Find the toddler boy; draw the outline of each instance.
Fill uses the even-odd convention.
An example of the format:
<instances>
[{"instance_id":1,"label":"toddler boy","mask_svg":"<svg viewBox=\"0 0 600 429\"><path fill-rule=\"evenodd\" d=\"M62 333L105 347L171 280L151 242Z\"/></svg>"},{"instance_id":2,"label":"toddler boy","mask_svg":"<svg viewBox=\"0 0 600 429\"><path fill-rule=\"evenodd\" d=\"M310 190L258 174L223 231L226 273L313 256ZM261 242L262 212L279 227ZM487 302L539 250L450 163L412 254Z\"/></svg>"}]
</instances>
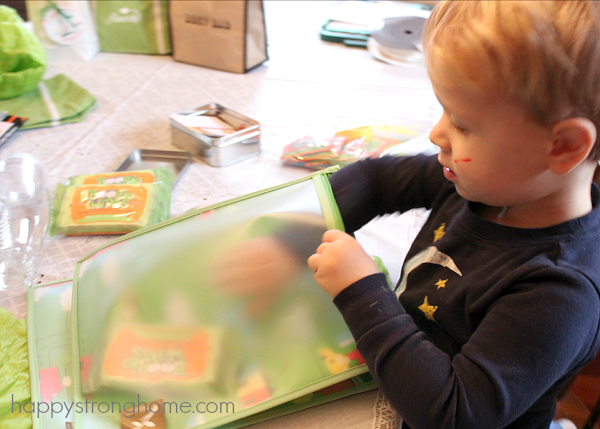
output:
<instances>
[{"instance_id":1,"label":"toddler boy","mask_svg":"<svg viewBox=\"0 0 600 429\"><path fill-rule=\"evenodd\" d=\"M318 283L334 298L382 392L410 428L549 428L554 413L557 394L588 361L592 360L600 346L600 189L591 182L600 156L597 132L600 124L600 4L592 1L452 1L439 4L425 26L424 41L428 72L444 113L429 137L440 149L439 156L391 157L361 161L340 170L330 180L348 233L352 233L376 216L421 207L431 209L430 216L409 251L396 290L390 290L382 273L350 234L329 230L315 254L307 261Z\"/></svg>"}]
</instances>

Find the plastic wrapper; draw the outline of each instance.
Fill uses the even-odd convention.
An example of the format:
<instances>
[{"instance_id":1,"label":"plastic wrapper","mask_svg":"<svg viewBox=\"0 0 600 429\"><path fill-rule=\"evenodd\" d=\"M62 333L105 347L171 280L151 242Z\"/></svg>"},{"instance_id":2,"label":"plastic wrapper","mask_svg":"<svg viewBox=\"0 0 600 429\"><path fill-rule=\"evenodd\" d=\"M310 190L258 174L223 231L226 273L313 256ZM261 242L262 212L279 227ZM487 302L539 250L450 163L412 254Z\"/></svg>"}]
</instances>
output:
<instances>
[{"instance_id":1,"label":"plastic wrapper","mask_svg":"<svg viewBox=\"0 0 600 429\"><path fill-rule=\"evenodd\" d=\"M91 235L124 234L170 219L171 188L175 177L173 172L164 166L156 169L114 172L70 177L65 184L58 184L51 209L50 235L62 234L67 235Z\"/></svg>"},{"instance_id":2,"label":"plastic wrapper","mask_svg":"<svg viewBox=\"0 0 600 429\"><path fill-rule=\"evenodd\" d=\"M318 170L324 168L335 165L343 166L364 158L381 156L382 152L416 137L423 132L415 127L410 127L391 125L367 125L334 132L307 135L285 146L281 158L284 163Z\"/></svg>"}]
</instances>

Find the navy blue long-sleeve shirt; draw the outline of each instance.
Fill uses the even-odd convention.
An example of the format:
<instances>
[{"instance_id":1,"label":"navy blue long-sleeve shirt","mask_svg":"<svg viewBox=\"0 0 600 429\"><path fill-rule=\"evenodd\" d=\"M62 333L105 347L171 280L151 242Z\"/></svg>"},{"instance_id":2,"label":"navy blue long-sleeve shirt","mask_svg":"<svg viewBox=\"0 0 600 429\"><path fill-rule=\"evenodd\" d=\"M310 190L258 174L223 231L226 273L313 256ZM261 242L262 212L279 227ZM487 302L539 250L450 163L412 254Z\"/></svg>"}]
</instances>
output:
<instances>
[{"instance_id":1,"label":"navy blue long-sleeve shirt","mask_svg":"<svg viewBox=\"0 0 600 429\"><path fill-rule=\"evenodd\" d=\"M453 184L444 178L442 168L435 157L416 156L399 158L389 157L361 161L342 169L331 177L332 188L348 232L352 233L377 215L424 207L432 212L407 255L396 291L389 289L383 274L369 276L344 289L334 300L355 338L359 349L383 393L404 420L404 425L414 429L471 428L548 428L554 414L557 394L578 371L594 357L600 345L600 191L595 184L591 190L593 211L583 217L547 228L525 229L504 226L481 219L474 212L475 203L469 202L458 195Z\"/></svg>"}]
</instances>

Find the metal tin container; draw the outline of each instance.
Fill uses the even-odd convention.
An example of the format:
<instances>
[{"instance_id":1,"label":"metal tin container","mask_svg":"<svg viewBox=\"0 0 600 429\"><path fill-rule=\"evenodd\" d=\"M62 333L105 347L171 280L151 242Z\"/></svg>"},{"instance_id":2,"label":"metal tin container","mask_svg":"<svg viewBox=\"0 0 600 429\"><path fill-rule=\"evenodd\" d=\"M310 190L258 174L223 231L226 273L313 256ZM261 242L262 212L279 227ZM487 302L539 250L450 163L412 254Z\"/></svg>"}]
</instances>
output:
<instances>
[{"instance_id":1,"label":"metal tin container","mask_svg":"<svg viewBox=\"0 0 600 429\"><path fill-rule=\"evenodd\" d=\"M170 169L175 175L173 188L181 175L192 161L191 154L187 152L138 149L131 152L114 171L126 171L152 169L165 166Z\"/></svg>"},{"instance_id":2,"label":"metal tin container","mask_svg":"<svg viewBox=\"0 0 600 429\"><path fill-rule=\"evenodd\" d=\"M176 115L188 115L197 116L202 115L213 116L230 125L234 131L230 134L223 136L218 136L196 131L171 118L172 142L175 146L179 147L191 153L210 165L218 167L226 166L260 153L260 126L258 122L215 103L211 103L192 110L181 112Z\"/></svg>"}]
</instances>

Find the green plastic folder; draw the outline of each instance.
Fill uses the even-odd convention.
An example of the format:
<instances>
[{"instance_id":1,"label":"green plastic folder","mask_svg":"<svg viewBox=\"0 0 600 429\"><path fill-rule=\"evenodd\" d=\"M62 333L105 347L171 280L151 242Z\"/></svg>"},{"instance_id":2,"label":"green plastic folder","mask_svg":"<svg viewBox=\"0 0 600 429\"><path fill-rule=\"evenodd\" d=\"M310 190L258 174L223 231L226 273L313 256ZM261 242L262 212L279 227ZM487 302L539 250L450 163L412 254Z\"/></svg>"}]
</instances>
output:
<instances>
[{"instance_id":1,"label":"green plastic folder","mask_svg":"<svg viewBox=\"0 0 600 429\"><path fill-rule=\"evenodd\" d=\"M29 364L31 387L32 416L34 429L67 429L66 422L73 422L73 391L71 371L71 305L72 279L35 286L28 289L27 296L27 329L29 356Z\"/></svg>"},{"instance_id":2,"label":"green plastic folder","mask_svg":"<svg viewBox=\"0 0 600 429\"><path fill-rule=\"evenodd\" d=\"M84 429L138 427L145 422L157 427L182 428L241 427L345 396L376 388L351 335L330 297L316 285L305 258L316 249L325 229L344 229L327 180L335 167L289 183L201 209L116 239L78 262L73 280L29 290L28 302L32 400L54 404L55 416L43 412L34 417L35 428L64 428L67 422ZM263 250L276 251L273 267L261 260ZM252 276L245 270L249 266L258 276L259 289L252 287ZM233 280L238 272L243 273L241 282Z\"/></svg>"},{"instance_id":3,"label":"green plastic folder","mask_svg":"<svg viewBox=\"0 0 600 429\"><path fill-rule=\"evenodd\" d=\"M76 413L86 413L85 403L75 404L73 398L73 387L71 381L71 312L72 279L37 285L28 289L28 306L27 331L29 351L29 365L31 385L31 402L36 408L27 408L33 423L33 429L66 429ZM368 372L343 381L242 419L222 426L223 429L233 429L263 421L376 388L372 376ZM87 405L91 413L91 405Z\"/></svg>"}]
</instances>

